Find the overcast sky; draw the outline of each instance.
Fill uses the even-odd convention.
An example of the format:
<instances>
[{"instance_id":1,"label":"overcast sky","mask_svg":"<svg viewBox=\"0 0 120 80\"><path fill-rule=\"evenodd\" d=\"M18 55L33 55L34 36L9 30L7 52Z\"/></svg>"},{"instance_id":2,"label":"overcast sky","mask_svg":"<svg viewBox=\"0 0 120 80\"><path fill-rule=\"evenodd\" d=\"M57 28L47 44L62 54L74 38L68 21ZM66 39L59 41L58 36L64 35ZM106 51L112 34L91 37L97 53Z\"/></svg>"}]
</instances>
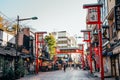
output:
<instances>
[{"instance_id":1,"label":"overcast sky","mask_svg":"<svg viewBox=\"0 0 120 80\"><path fill-rule=\"evenodd\" d=\"M49 32L56 31L60 31L64 30L73 35L77 34L77 36L82 35L84 35L79 32L83 29L85 29L86 25L85 21L87 9L83 9L83 4L91 4L97 3L97 0L0 0L0 11L6 15L8 17L13 20L17 18L17 15L19 15L21 19L22 18L32 17L34 16L38 17L38 20L32 21L22 21L21 24L29 25L31 27L35 29L37 30L35 31L45 31Z\"/></svg>"}]
</instances>

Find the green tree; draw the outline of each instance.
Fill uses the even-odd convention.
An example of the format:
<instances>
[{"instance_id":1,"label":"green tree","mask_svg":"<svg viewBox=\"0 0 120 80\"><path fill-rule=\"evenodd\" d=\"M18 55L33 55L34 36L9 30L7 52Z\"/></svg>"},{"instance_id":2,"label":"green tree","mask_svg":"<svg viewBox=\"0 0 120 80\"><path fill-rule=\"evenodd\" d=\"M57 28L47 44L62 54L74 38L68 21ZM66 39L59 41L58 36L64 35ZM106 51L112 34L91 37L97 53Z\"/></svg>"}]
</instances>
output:
<instances>
[{"instance_id":1,"label":"green tree","mask_svg":"<svg viewBox=\"0 0 120 80\"><path fill-rule=\"evenodd\" d=\"M51 60L53 57L56 53L55 54L56 50L55 52L56 48L55 50L56 45L56 41L55 37L51 34L50 34L46 36L45 35L45 40L48 45L49 49L50 56Z\"/></svg>"}]
</instances>

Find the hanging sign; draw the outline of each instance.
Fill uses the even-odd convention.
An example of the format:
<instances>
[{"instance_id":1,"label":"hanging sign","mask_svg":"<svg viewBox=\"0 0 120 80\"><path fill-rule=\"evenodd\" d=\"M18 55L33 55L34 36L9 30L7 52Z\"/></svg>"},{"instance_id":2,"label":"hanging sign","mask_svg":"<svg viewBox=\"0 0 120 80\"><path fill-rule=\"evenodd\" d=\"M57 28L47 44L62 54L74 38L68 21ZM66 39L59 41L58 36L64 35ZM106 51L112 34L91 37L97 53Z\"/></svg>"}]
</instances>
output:
<instances>
[{"instance_id":1,"label":"hanging sign","mask_svg":"<svg viewBox=\"0 0 120 80\"><path fill-rule=\"evenodd\" d=\"M88 12L87 21L86 19L87 24L98 24L98 14L97 7L90 7L88 8Z\"/></svg>"},{"instance_id":2,"label":"hanging sign","mask_svg":"<svg viewBox=\"0 0 120 80\"><path fill-rule=\"evenodd\" d=\"M120 5L116 6L115 7L115 22L116 30L120 30Z\"/></svg>"}]
</instances>

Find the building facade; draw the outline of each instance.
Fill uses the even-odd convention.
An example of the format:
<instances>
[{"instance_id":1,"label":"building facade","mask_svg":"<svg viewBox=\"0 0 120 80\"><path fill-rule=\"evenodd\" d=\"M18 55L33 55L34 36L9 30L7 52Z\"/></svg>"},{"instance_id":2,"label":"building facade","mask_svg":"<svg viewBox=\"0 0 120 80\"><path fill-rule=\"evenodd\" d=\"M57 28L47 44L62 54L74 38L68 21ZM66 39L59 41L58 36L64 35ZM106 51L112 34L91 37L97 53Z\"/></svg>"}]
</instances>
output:
<instances>
[{"instance_id":1,"label":"building facade","mask_svg":"<svg viewBox=\"0 0 120 80\"><path fill-rule=\"evenodd\" d=\"M104 71L105 75L103 76L107 77L109 76L117 78L117 79L120 78L120 24L119 26L120 20L120 13L119 15L120 11L120 0L98 0L98 4L102 4L101 11L101 17L102 25L101 23L102 28L101 26L102 38L102 49L103 63ZM92 67L95 68L97 66L93 67L95 63L95 65L100 62L98 61L97 60L97 52L94 50L98 48L99 50L99 44L98 29L98 25L94 24L96 25L87 25L86 29L89 30L91 30L91 37L92 53L92 62L94 62ZM86 20L86 22L89 16L87 13ZM89 45L88 43L88 49L86 50L89 50ZM97 71L94 69L93 69L93 71ZM98 55L99 57L99 54ZM100 67L100 64L99 65Z\"/></svg>"},{"instance_id":2,"label":"building facade","mask_svg":"<svg viewBox=\"0 0 120 80\"><path fill-rule=\"evenodd\" d=\"M70 41L69 34L65 31L59 31L58 34L57 43L57 47L61 48L65 47L63 48L67 47L65 48L70 47Z\"/></svg>"},{"instance_id":3,"label":"building facade","mask_svg":"<svg viewBox=\"0 0 120 80\"><path fill-rule=\"evenodd\" d=\"M100 4L104 4L103 5L101 8L101 16L102 26L101 24L102 28L102 52L104 68L105 75L103 76L109 77L107 76L112 77L119 78L120 76L120 51L119 53L120 49L120 34L119 23L120 19L119 18L120 14L119 16L120 8L120 1L118 0L98 0L99 5ZM90 25L92 26L91 39L93 41L91 41L93 49L92 54L96 54L94 50L95 47L99 47L99 40L98 40L99 38L97 32L98 34L98 30L97 25Z\"/></svg>"}]
</instances>

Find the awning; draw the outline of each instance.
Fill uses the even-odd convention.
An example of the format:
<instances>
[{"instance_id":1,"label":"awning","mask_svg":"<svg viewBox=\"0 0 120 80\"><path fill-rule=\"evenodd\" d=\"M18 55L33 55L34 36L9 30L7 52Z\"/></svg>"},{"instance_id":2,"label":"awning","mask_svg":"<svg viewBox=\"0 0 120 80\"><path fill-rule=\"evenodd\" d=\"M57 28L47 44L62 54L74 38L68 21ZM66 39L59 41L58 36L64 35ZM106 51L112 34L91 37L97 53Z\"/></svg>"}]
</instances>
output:
<instances>
[{"instance_id":1,"label":"awning","mask_svg":"<svg viewBox=\"0 0 120 80\"><path fill-rule=\"evenodd\" d=\"M16 50L13 48L2 47L1 45L0 49L0 53L1 55L5 55L16 56ZM17 52L17 56L21 55L20 54L20 52Z\"/></svg>"},{"instance_id":2,"label":"awning","mask_svg":"<svg viewBox=\"0 0 120 80\"><path fill-rule=\"evenodd\" d=\"M108 14L107 17L108 20L112 20L114 17L114 7L113 7Z\"/></svg>"},{"instance_id":3,"label":"awning","mask_svg":"<svg viewBox=\"0 0 120 80\"><path fill-rule=\"evenodd\" d=\"M113 54L119 54L120 52L120 46L117 47L113 49Z\"/></svg>"},{"instance_id":4,"label":"awning","mask_svg":"<svg viewBox=\"0 0 120 80\"><path fill-rule=\"evenodd\" d=\"M30 58L33 57L29 54L30 55L26 54L21 54L20 56L23 58Z\"/></svg>"}]
</instances>

